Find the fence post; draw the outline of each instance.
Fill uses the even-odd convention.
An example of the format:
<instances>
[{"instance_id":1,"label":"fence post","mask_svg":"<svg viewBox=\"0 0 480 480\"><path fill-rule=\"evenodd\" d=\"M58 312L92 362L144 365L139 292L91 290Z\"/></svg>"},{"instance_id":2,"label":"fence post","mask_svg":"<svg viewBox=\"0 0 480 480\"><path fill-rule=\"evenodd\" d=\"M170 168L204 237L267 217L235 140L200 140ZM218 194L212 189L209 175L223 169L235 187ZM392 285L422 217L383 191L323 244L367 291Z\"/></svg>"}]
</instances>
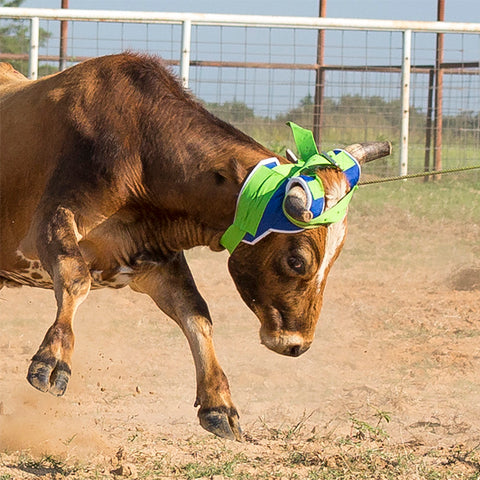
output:
<instances>
[{"instance_id":1,"label":"fence post","mask_svg":"<svg viewBox=\"0 0 480 480\"><path fill-rule=\"evenodd\" d=\"M182 40L181 49L180 72L181 80L184 87L188 89L189 79L190 56L191 48L191 20L187 19L182 22Z\"/></svg>"},{"instance_id":2,"label":"fence post","mask_svg":"<svg viewBox=\"0 0 480 480\"><path fill-rule=\"evenodd\" d=\"M442 170L442 142L443 120L443 70L442 66L444 54L444 33L437 33L436 46L436 53L435 68L436 72L435 81L435 97L434 120L434 170ZM445 13L445 0L438 0L437 5L437 21L444 21ZM431 178L437 180L441 179L441 175L436 175Z\"/></svg>"},{"instance_id":3,"label":"fence post","mask_svg":"<svg viewBox=\"0 0 480 480\"><path fill-rule=\"evenodd\" d=\"M39 44L39 17L32 17L30 24L30 47L29 56L28 77L33 80L36 80L38 75L38 66Z\"/></svg>"},{"instance_id":4,"label":"fence post","mask_svg":"<svg viewBox=\"0 0 480 480\"><path fill-rule=\"evenodd\" d=\"M67 46L68 36L68 21L62 20L60 23L60 39L59 62L59 70L62 71L66 68ZM61 5L61 9L69 9L69 0L62 0Z\"/></svg>"},{"instance_id":5,"label":"fence post","mask_svg":"<svg viewBox=\"0 0 480 480\"><path fill-rule=\"evenodd\" d=\"M313 123L313 133L315 141L318 146L321 146L321 142L323 113L325 78L324 61L325 39L325 30L322 29L317 32L317 57L314 106ZM327 0L319 0L319 17L323 19L326 15Z\"/></svg>"},{"instance_id":6,"label":"fence post","mask_svg":"<svg viewBox=\"0 0 480 480\"><path fill-rule=\"evenodd\" d=\"M410 91L411 56L411 40L412 30L405 30L403 33L403 52L401 76L401 110L402 108L401 125L400 154L400 175L406 175L408 171L408 157L409 135L409 113Z\"/></svg>"},{"instance_id":7,"label":"fence post","mask_svg":"<svg viewBox=\"0 0 480 480\"><path fill-rule=\"evenodd\" d=\"M430 161L432 129L433 96L434 88L435 73L434 69L430 69L429 74L429 86L428 91L426 124L425 131L426 129L425 140L424 172L430 171ZM429 176L424 176L424 182L429 182Z\"/></svg>"}]
</instances>

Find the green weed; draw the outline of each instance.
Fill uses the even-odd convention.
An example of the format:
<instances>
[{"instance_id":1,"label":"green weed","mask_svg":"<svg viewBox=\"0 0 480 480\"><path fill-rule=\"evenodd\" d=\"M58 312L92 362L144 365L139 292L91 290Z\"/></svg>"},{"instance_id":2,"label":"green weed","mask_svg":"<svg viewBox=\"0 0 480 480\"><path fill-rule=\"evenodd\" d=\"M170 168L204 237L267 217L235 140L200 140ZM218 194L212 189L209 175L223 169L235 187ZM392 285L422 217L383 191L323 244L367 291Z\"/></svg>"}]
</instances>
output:
<instances>
[{"instance_id":1,"label":"green weed","mask_svg":"<svg viewBox=\"0 0 480 480\"><path fill-rule=\"evenodd\" d=\"M230 459L217 464L212 461L210 461L206 464L202 462L190 462L178 468L178 472L185 476L186 480L191 480L205 477L210 478L215 475L221 475L228 478L232 478L234 475L236 466L246 462L246 457L242 454L236 454Z\"/></svg>"},{"instance_id":2,"label":"green weed","mask_svg":"<svg viewBox=\"0 0 480 480\"><path fill-rule=\"evenodd\" d=\"M295 424L286 426L283 424L278 427L272 427L268 426L264 418L262 417L259 419L263 426L269 433L273 439L289 440L299 435L305 426L306 422L311 418L315 411L310 412L308 415L305 411L299 421ZM311 437L310 440L311 440L315 437Z\"/></svg>"},{"instance_id":3,"label":"green weed","mask_svg":"<svg viewBox=\"0 0 480 480\"><path fill-rule=\"evenodd\" d=\"M39 459L35 459L22 454L19 463L20 467L32 473L44 475L49 474L66 476L76 471L76 467L69 466L62 460L52 455L46 454Z\"/></svg>"},{"instance_id":4,"label":"green weed","mask_svg":"<svg viewBox=\"0 0 480 480\"><path fill-rule=\"evenodd\" d=\"M352 427L353 432L352 437L358 439L362 440L366 439L373 440L383 440L389 437L385 430L379 426L383 423L390 423L390 413L378 410L374 415L379 419L376 425L372 425L365 421L358 419L353 413L349 412L349 417Z\"/></svg>"}]
</instances>

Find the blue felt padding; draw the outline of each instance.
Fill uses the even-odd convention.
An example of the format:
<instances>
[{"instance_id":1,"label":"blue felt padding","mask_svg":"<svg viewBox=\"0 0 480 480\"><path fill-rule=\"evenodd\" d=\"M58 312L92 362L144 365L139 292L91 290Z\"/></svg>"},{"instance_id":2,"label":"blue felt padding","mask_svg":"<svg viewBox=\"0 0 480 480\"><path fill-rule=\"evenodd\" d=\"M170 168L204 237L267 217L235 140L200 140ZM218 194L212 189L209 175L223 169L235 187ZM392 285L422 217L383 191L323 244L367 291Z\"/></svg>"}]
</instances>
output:
<instances>
[{"instance_id":1,"label":"blue felt padding","mask_svg":"<svg viewBox=\"0 0 480 480\"><path fill-rule=\"evenodd\" d=\"M268 163L265 163L262 165L268 168L271 169L279 165L279 161L276 159L272 159L272 161Z\"/></svg>"},{"instance_id":2,"label":"blue felt padding","mask_svg":"<svg viewBox=\"0 0 480 480\"><path fill-rule=\"evenodd\" d=\"M351 188L353 188L358 183L360 176L360 170L359 166L355 163L355 165L344 171L343 172L348 181Z\"/></svg>"},{"instance_id":3,"label":"blue felt padding","mask_svg":"<svg viewBox=\"0 0 480 480\"><path fill-rule=\"evenodd\" d=\"M242 241L249 243L253 243L272 231L288 233L295 233L303 231L303 230L289 221L283 212L282 204L284 199L286 186L289 179L285 179L274 194L267 205L267 206L260 222L255 237L247 232Z\"/></svg>"},{"instance_id":4,"label":"blue felt padding","mask_svg":"<svg viewBox=\"0 0 480 480\"><path fill-rule=\"evenodd\" d=\"M358 163L355 158L348 153L349 152L344 151L344 152L348 154L352 159L354 163L351 167L343 171L351 188L353 188L358 182L360 177L361 171L360 167ZM336 155L342 152L342 149L336 149L332 151Z\"/></svg>"}]
</instances>

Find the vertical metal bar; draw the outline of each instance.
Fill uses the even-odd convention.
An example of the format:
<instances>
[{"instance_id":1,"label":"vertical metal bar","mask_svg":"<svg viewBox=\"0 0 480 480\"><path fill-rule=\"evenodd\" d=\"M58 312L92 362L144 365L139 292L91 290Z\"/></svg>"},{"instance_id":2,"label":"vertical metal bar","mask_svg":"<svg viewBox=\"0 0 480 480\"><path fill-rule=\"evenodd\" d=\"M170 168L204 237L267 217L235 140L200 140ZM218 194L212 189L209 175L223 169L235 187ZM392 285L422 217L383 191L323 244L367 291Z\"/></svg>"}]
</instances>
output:
<instances>
[{"instance_id":1,"label":"vertical metal bar","mask_svg":"<svg viewBox=\"0 0 480 480\"><path fill-rule=\"evenodd\" d=\"M401 77L401 110L402 108L401 125L400 154L400 175L402 176L408 174L408 158L409 136L409 112L410 90L411 60L411 42L412 30L405 30L403 33L403 53Z\"/></svg>"},{"instance_id":2,"label":"vertical metal bar","mask_svg":"<svg viewBox=\"0 0 480 480\"><path fill-rule=\"evenodd\" d=\"M30 31L30 47L29 56L28 77L33 80L36 80L38 75L39 36L39 19L40 18L36 17L31 18Z\"/></svg>"},{"instance_id":3,"label":"vertical metal bar","mask_svg":"<svg viewBox=\"0 0 480 480\"><path fill-rule=\"evenodd\" d=\"M189 82L190 52L191 54L191 20L183 20L182 27L182 40L181 49L180 70L180 74L182 83L185 88L188 88Z\"/></svg>"},{"instance_id":4,"label":"vertical metal bar","mask_svg":"<svg viewBox=\"0 0 480 480\"><path fill-rule=\"evenodd\" d=\"M443 107L443 70L441 66L443 62L444 52L444 33L437 33L436 44L436 58L435 67L436 71L435 88L435 101L434 124L434 166L435 170L442 170L442 159ZM437 7L437 21L444 21L445 17L445 0L438 0ZM441 175L437 175L432 178L437 179L441 178Z\"/></svg>"},{"instance_id":5,"label":"vertical metal bar","mask_svg":"<svg viewBox=\"0 0 480 480\"><path fill-rule=\"evenodd\" d=\"M62 20L60 24L60 41L59 64L59 70L62 71L66 68L67 44L68 34L68 21ZM69 0L61 0L61 9L69 9Z\"/></svg>"},{"instance_id":6,"label":"vertical metal bar","mask_svg":"<svg viewBox=\"0 0 480 480\"><path fill-rule=\"evenodd\" d=\"M434 69L430 69L429 74L428 92L427 109L426 119L425 134L425 148L424 167L424 171L426 172L430 171L430 164L432 133L432 124L433 102L433 94L434 90L435 74ZM429 182L429 176L424 176L424 182Z\"/></svg>"},{"instance_id":7,"label":"vertical metal bar","mask_svg":"<svg viewBox=\"0 0 480 480\"><path fill-rule=\"evenodd\" d=\"M317 145L321 145L322 136L321 125L323 117L324 95L325 71L323 67L324 63L325 30L318 30L317 39L317 58L316 62L317 64L315 88L313 123L313 134ZM326 17L326 12L327 0L319 0L319 17Z\"/></svg>"}]
</instances>

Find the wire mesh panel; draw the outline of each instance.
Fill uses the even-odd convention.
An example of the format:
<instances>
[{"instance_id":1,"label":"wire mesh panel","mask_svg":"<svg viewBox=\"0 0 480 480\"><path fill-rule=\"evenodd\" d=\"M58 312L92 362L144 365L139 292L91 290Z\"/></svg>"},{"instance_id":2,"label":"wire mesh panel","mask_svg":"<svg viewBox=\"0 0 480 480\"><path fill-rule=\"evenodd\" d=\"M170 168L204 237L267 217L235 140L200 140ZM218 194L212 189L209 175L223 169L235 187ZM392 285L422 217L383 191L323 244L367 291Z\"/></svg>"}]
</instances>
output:
<instances>
[{"instance_id":1,"label":"wire mesh panel","mask_svg":"<svg viewBox=\"0 0 480 480\"><path fill-rule=\"evenodd\" d=\"M315 103L321 103L321 148L325 149L354 142L388 139L393 142L397 159L401 125L402 63L403 56L402 31L374 31L367 29L330 29L325 31L323 64L317 65L318 31L314 28L193 24L191 35L189 87L213 113L234 124L280 154L293 143L285 121L294 121L308 128L313 128ZM443 60L440 64L436 60L436 33L414 32L412 40L409 110L409 172L434 167L435 152L440 149L444 168L451 168L477 161L480 148L480 70L479 66L480 36L476 33L444 34ZM182 46L182 26L180 20L160 23L113 21L89 21L69 20L64 54L67 67L89 58L128 50L156 54L164 59L178 75ZM29 20L0 19L0 60L13 62L16 68L26 74L28 63L29 37ZM59 69L60 21L40 19L39 75L45 75ZM374 174L389 175L397 172L396 162L377 163ZM442 108L442 121L435 125L434 118L439 103ZM435 85L442 76L441 98L435 95ZM318 96L318 82L322 82L322 95Z\"/></svg>"}]
</instances>

